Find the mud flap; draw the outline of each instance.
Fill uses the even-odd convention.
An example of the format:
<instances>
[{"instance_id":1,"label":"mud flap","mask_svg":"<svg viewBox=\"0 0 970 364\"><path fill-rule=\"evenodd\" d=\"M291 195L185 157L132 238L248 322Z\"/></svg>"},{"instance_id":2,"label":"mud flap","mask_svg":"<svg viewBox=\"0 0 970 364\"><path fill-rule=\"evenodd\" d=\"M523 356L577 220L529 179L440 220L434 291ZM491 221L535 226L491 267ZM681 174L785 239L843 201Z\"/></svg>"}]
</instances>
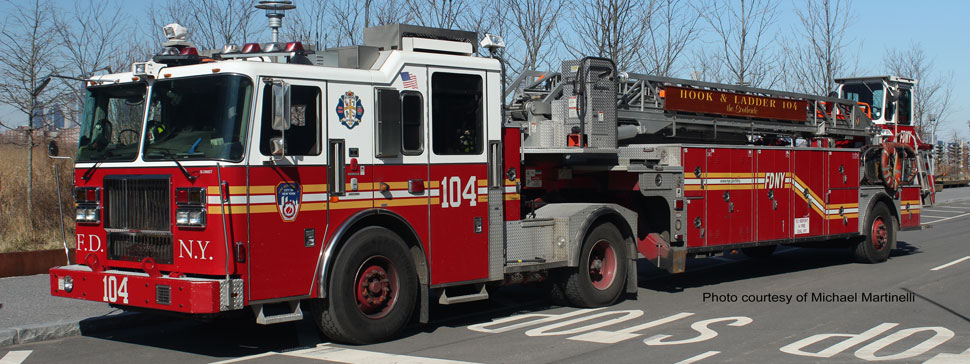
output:
<instances>
[{"instance_id":1,"label":"mud flap","mask_svg":"<svg viewBox=\"0 0 970 364\"><path fill-rule=\"evenodd\" d=\"M659 234L651 233L637 243L637 250L653 264L659 268L663 269L672 274L679 273L683 273L685 270L686 254L687 250L683 247L671 247L669 243L665 240Z\"/></svg>"}]
</instances>

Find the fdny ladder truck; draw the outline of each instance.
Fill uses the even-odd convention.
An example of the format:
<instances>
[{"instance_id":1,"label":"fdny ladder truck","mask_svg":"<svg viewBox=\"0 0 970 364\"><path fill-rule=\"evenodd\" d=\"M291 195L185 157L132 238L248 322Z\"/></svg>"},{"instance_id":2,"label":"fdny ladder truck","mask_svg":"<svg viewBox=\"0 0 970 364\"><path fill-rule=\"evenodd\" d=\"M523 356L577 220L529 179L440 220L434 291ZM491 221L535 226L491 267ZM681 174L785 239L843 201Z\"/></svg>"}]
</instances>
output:
<instances>
[{"instance_id":1,"label":"fdny ladder truck","mask_svg":"<svg viewBox=\"0 0 970 364\"><path fill-rule=\"evenodd\" d=\"M389 339L412 321L428 322L429 306L487 299L489 286L542 282L556 299L580 307L605 306L637 291L636 259L642 258L673 273L683 272L686 259L740 251L753 256L769 256L777 245L843 241L859 262L885 262L900 230L919 228L920 209L934 201L926 148L911 127L914 80L896 77L841 79L837 98L619 72L609 59L590 57L566 62L555 72L526 71L507 83L498 57L478 57L476 33L393 24L364 30L364 45L312 52L295 43L245 44L202 56L184 40L184 28L172 25L166 48L149 62L135 63L132 71L89 78L75 169L77 235L76 264L50 269L50 291L56 296L104 302L120 308L203 316L247 309L264 325L311 317L328 337L341 342L366 343ZM480 45L498 53L502 39L488 35Z\"/></svg>"}]
</instances>

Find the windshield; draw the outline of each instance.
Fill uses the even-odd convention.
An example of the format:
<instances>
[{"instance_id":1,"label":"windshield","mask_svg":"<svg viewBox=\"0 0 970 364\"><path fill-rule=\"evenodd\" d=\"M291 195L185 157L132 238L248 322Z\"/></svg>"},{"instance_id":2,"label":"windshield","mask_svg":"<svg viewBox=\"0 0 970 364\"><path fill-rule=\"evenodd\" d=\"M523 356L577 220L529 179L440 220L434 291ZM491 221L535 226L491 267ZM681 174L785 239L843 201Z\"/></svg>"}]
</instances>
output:
<instances>
[{"instance_id":1,"label":"windshield","mask_svg":"<svg viewBox=\"0 0 970 364\"><path fill-rule=\"evenodd\" d=\"M241 160L244 151L252 90L252 82L246 77L235 75L214 75L193 78L162 80L154 83L149 104L144 152L144 160L197 159L214 159L236 161Z\"/></svg>"},{"instance_id":2,"label":"windshield","mask_svg":"<svg viewBox=\"0 0 970 364\"><path fill-rule=\"evenodd\" d=\"M881 82L872 82L866 83L847 84L843 86L842 91L843 93L842 98L865 103L871 105L871 111L872 119L876 120L881 118L883 107L884 91Z\"/></svg>"},{"instance_id":3,"label":"windshield","mask_svg":"<svg viewBox=\"0 0 970 364\"><path fill-rule=\"evenodd\" d=\"M145 104L146 84L140 83L121 86L109 86L89 88L86 93L84 108L80 127L77 158L78 162L115 161L133 161L137 155Z\"/></svg>"}]
</instances>

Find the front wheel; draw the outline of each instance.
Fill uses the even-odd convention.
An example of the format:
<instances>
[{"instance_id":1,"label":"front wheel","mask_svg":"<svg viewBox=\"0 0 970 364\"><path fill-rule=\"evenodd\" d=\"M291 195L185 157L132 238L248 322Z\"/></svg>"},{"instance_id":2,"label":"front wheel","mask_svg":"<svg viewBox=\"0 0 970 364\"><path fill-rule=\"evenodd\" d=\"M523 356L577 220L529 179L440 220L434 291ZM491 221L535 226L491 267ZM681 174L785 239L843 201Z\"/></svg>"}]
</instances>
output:
<instances>
[{"instance_id":1,"label":"front wheel","mask_svg":"<svg viewBox=\"0 0 970 364\"><path fill-rule=\"evenodd\" d=\"M579 307L599 307L611 304L619 298L626 282L628 266L627 247L623 238L616 226L610 223L604 223L595 227L588 235L584 242L578 268L567 271L562 283L562 292L570 304Z\"/></svg>"},{"instance_id":2,"label":"front wheel","mask_svg":"<svg viewBox=\"0 0 970 364\"><path fill-rule=\"evenodd\" d=\"M890 254L891 247L895 242L896 237L895 224L889 210L884 204L880 203L873 208L866 220L864 234L864 238L857 243L853 250L853 255L856 261L862 263L879 263L887 260Z\"/></svg>"},{"instance_id":3,"label":"front wheel","mask_svg":"<svg viewBox=\"0 0 970 364\"><path fill-rule=\"evenodd\" d=\"M408 249L402 240L394 233L382 227L368 227L357 232L348 241L335 260L326 299L315 300L311 306L315 322L324 334L335 341L353 344L367 344L385 340L399 333L409 322L416 302L418 287L416 270Z\"/></svg>"}]
</instances>

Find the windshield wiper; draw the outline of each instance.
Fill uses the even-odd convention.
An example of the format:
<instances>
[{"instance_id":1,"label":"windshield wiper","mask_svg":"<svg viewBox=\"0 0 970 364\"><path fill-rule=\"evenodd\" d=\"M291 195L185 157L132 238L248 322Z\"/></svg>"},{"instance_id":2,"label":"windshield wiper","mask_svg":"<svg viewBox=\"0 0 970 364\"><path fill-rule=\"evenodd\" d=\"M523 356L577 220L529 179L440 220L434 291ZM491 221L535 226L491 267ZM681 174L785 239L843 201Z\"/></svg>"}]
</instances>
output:
<instances>
[{"instance_id":1,"label":"windshield wiper","mask_svg":"<svg viewBox=\"0 0 970 364\"><path fill-rule=\"evenodd\" d=\"M82 176L82 180L89 181L93 176L94 171L100 166L106 158L113 156L111 152L106 149L102 154L102 156L94 161L94 165L86 171Z\"/></svg>"},{"instance_id":2,"label":"windshield wiper","mask_svg":"<svg viewBox=\"0 0 970 364\"><path fill-rule=\"evenodd\" d=\"M189 181L194 183L198 176L193 175L178 161L176 156L170 151L165 149L158 149L158 151L162 153L162 155L175 163L179 168L183 174Z\"/></svg>"}]
</instances>

